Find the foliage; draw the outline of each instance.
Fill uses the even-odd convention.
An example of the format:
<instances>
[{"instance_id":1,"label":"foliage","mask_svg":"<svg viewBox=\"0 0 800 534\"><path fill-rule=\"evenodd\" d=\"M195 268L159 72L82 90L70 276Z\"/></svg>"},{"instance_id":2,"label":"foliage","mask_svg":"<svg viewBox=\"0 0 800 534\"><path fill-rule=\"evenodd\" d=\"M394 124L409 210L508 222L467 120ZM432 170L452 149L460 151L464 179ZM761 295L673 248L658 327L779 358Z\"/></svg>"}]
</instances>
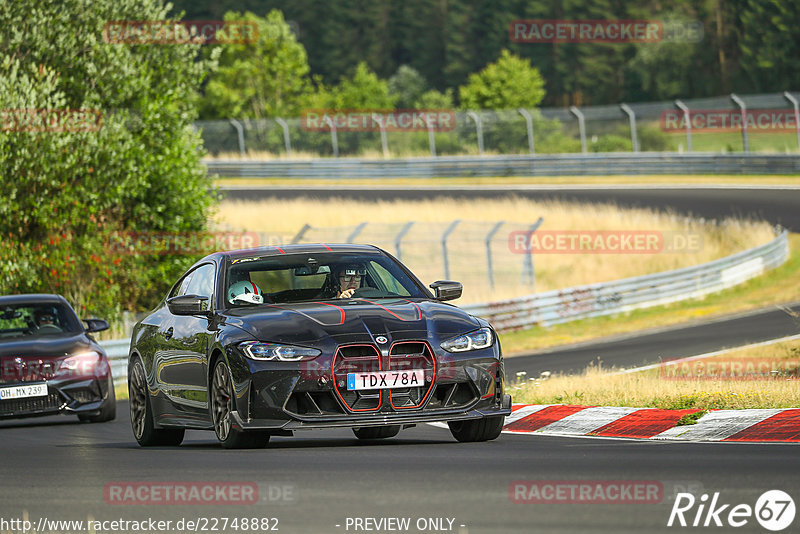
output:
<instances>
[{"instance_id":1,"label":"foliage","mask_svg":"<svg viewBox=\"0 0 800 534\"><path fill-rule=\"evenodd\" d=\"M481 72L470 75L468 85L460 87L459 92L462 109L493 109L498 110L535 107L540 103L544 96L544 81L537 68L531 66L530 62L503 50L499 59L485 68Z\"/></svg>"},{"instance_id":2,"label":"foliage","mask_svg":"<svg viewBox=\"0 0 800 534\"><path fill-rule=\"evenodd\" d=\"M152 306L164 293L166 283L185 267L190 258L169 258L115 253L107 248L109 237L116 231L194 231L204 229L213 200L209 193L210 181L201 162L200 140L189 127L196 114L189 103L207 70L213 66L213 59L197 60L199 45L173 46L108 44L101 37L106 20L165 20L166 11L157 0L72 0L58 3L42 1L0 3L0 26L16 30L0 33L0 109L33 116L33 110L91 109L102 116L102 126L81 131L27 131L31 128L3 127L0 137L0 293L53 292L65 294L82 314L110 315L122 309L140 309Z\"/></svg>"},{"instance_id":3,"label":"foliage","mask_svg":"<svg viewBox=\"0 0 800 534\"><path fill-rule=\"evenodd\" d=\"M412 67L403 64L392 77L388 81L389 92L395 99L397 107L401 109L409 109L414 107L415 103L419 101L426 90L427 84L424 78Z\"/></svg>"}]
</instances>

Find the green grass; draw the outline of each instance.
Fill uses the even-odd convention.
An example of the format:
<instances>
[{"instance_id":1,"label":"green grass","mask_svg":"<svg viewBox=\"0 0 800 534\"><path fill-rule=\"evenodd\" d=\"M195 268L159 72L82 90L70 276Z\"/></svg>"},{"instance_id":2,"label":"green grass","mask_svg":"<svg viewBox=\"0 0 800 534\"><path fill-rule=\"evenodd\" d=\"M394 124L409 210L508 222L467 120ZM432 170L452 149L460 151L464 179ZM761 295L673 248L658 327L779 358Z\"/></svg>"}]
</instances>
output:
<instances>
[{"instance_id":1,"label":"green grass","mask_svg":"<svg viewBox=\"0 0 800 534\"><path fill-rule=\"evenodd\" d=\"M609 316L586 319L548 327L540 327L500 334L504 355L510 355L538 350L559 345L587 341L605 336L631 333L649 328L669 326L690 321L706 320L716 316L761 308L770 305L800 301L800 234L790 234L790 257L783 265L756 278L730 289L697 299Z\"/></svg>"},{"instance_id":2,"label":"green grass","mask_svg":"<svg viewBox=\"0 0 800 534\"><path fill-rule=\"evenodd\" d=\"M706 409L693 413L687 414L682 417L676 422L675 426L683 426L692 425L696 424L701 417L707 413Z\"/></svg>"}]
</instances>

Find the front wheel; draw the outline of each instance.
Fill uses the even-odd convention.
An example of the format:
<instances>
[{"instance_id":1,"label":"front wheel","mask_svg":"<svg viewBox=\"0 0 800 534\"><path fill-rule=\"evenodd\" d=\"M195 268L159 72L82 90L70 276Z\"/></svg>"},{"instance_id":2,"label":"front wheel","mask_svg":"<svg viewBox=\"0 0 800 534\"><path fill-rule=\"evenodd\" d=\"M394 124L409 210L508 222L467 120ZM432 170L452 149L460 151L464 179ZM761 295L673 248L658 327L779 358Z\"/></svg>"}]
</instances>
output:
<instances>
[{"instance_id":1,"label":"front wheel","mask_svg":"<svg viewBox=\"0 0 800 534\"><path fill-rule=\"evenodd\" d=\"M224 360L220 358L214 369L211 388L211 403L212 417L215 433L223 448L233 449L242 448L262 448L266 446L270 438L269 432L245 432L233 428L231 415L233 410L234 389L232 384L231 375L227 365Z\"/></svg>"},{"instance_id":2,"label":"front wheel","mask_svg":"<svg viewBox=\"0 0 800 534\"><path fill-rule=\"evenodd\" d=\"M475 419L460 421L454 421L448 422L448 426L454 438L461 442L476 442L493 440L500 436L504 422L504 416L493 416L479 419Z\"/></svg>"},{"instance_id":3,"label":"front wheel","mask_svg":"<svg viewBox=\"0 0 800 534\"><path fill-rule=\"evenodd\" d=\"M400 425L389 425L387 426L379 426L369 427L353 428L354 435L360 440L370 440L391 438L397 435L401 429Z\"/></svg>"},{"instance_id":4,"label":"front wheel","mask_svg":"<svg viewBox=\"0 0 800 534\"><path fill-rule=\"evenodd\" d=\"M129 368L129 398L131 422L134 435L139 445L144 447L153 446L178 446L184 439L185 429L158 429L154 427L153 414L142 362L137 358Z\"/></svg>"}]
</instances>

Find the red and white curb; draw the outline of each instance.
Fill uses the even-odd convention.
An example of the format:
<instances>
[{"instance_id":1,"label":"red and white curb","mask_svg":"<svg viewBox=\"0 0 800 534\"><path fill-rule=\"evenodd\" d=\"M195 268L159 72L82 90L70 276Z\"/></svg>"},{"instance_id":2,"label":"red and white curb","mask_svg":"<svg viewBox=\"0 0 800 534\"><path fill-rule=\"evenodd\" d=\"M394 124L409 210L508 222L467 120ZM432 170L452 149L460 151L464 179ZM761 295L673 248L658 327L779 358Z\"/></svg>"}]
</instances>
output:
<instances>
[{"instance_id":1,"label":"red and white curb","mask_svg":"<svg viewBox=\"0 0 800 534\"><path fill-rule=\"evenodd\" d=\"M533 405L515 404L511 415L506 417L504 431L510 433L544 435L691 441L778 442L800 442L800 408L780 409L713 410L704 415L693 425L676 426L677 422L686 415L701 411L696 409L666 410L653 408L595 407L568 405Z\"/></svg>"}]
</instances>

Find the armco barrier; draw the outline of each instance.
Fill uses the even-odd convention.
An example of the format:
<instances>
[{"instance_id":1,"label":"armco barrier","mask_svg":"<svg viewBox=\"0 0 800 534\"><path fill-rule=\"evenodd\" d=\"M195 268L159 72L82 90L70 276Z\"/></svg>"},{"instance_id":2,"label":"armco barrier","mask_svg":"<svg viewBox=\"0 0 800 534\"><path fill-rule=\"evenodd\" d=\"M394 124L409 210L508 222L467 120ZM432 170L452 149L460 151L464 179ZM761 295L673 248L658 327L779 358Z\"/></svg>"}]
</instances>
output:
<instances>
[{"instance_id":1,"label":"armco barrier","mask_svg":"<svg viewBox=\"0 0 800 534\"><path fill-rule=\"evenodd\" d=\"M590 175L715 174L797 174L800 170L800 155L780 154L659 153L620 153L480 156L450 156L388 159L340 158L319 158L307 160L286 160L208 159L204 161L210 173L224 177L313 178L398 178L530 176Z\"/></svg>"},{"instance_id":2,"label":"armco barrier","mask_svg":"<svg viewBox=\"0 0 800 534\"><path fill-rule=\"evenodd\" d=\"M764 245L704 264L660 273L530 295L509 300L461 306L467 311L490 321L498 331L516 330L537 325L550 325L586 318L619 313L701 296L737 285L783 263L789 256L788 231L782 230L776 238Z\"/></svg>"},{"instance_id":3,"label":"armco barrier","mask_svg":"<svg viewBox=\"0 0 800 534\"><path fill-rule=\"evenodd\" d=\"M789 257L788 232L782 229L776 238L764 245L701 265L666 272L530 295L509 300L460 306L470 313L488 319L498 331L508 331L539 325L551 325L585 318L618 313L698 297L739 284L783 263ZM100 342L110 358L115 384L119 387L127 383L127 360L130 341L125 339Z\"/></svg>"}]
</instances>

